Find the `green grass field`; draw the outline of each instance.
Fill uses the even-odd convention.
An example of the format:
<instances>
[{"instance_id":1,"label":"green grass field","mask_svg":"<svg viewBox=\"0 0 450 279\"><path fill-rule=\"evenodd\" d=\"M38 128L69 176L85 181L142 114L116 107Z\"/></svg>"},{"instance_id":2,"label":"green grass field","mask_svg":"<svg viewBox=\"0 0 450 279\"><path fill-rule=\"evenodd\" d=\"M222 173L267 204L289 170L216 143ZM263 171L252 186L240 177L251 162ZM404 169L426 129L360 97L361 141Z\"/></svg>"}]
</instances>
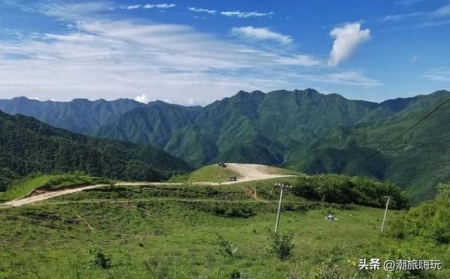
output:
<instances>
[{"instance_id":1,"label":"green grass field","mask_svg":"<svg viewBox=\"0 0 450 279\"><path fill-rule=\"evenodd\" d=\"M280 221L280 232L294 231L294 246L292 259L281 261L268 251L268 230L273 230L278 196L278 192L270 192L274 180L223 186L161 186L121 187L113 186L91 190L61 197L24 207L0 210L0 278L352 278L358 271L354 265L361 257L372 255L383 257L392 241L380 235L379 231L384 210L365 207L336 205L307 201L287 193L283 202L283 210ZM231 256L223 256L224 245L218 244L219 235L237 251ZM354 278L386 278L384 271L374 271ZM390 211L388 217L390 221L385 229L402 213L398 211ZM256 189L263 201L256 200L246 189ZM331 212L340 220L331 223L323 218ZM434 249L437 256L444 252ZM107 269L101 267L101 263L109 265Z\"/></svg>"},{"instance_id":2,"label":"green grass field","mask_svg":"<svg viewBox=\"0 0 450 279\"><path fill-rule=\"evenodd\" d=\"M269 244L273 242L268 233L274 229L279 192L272 186L281 179L270 179L261 181L245 182L232 185L206 186L191 184L177 185L109 186L58 197L46 201L17 208L2 208L0 214L0 278L195 278L388 278L384 270L359 272L357 266L360 258L403 259L414 257L441 259L444 267L448 266L450 259L448 247L427 242L416 243L414 239L397 240L388 235L404 212L390 210L384 236L379 233L384 212L383 208L374 208L345 204L332 204L308 200L294 195L287 191L284 196L279 230L282 235L292 231L294 246L289 260L281 260L268 250ZM23 193L35 186L56 187L80 181L67 178L42 176L31 180L19 187ZM393 273L391 278L431 278L448 279L450 273L445 269L439 272L421 273L415 277L401 273ZM332 222L325 220L327 214L334 214L339 220ZM294 184L296 178L282 178L286 182ZM236 251L230 257L229 251Z\"/></svg>"}]
</instances>

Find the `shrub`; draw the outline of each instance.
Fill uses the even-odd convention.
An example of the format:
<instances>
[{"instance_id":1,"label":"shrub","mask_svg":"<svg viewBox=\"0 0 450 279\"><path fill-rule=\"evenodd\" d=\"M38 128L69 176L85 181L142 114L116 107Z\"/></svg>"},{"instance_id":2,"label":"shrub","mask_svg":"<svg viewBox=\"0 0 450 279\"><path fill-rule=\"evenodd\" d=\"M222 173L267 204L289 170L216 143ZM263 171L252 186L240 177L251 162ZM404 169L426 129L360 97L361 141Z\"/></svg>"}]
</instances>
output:
<instances>
[{"instance_id":1,"label":"shrub","mask_svg":"<svg viewBox=\"0 0 450 279\"><path fill-rule=\"evenodd\" d=\"M284 233L278 232L276 233L269 230L268 235L268 242L269 246L268 249L269 253L274 254L278 258L283 261L287 260L292 257L292 252L294 247L293 240L294 234L292 231Z\"/></svg>"},{"instance_id":2,"label":"shrub","mask_svg":"<svg viewBox=\"0 0 450 279\"><path fill-rule=\"evenodd\" d=\"M91 250L90 253L93 257L92 261L92 265L95 267L99 267L103 269L109 269L109 268L111 264L111 258L106 256L101 250L97 251Z\"/></svg>"}]
</instances>

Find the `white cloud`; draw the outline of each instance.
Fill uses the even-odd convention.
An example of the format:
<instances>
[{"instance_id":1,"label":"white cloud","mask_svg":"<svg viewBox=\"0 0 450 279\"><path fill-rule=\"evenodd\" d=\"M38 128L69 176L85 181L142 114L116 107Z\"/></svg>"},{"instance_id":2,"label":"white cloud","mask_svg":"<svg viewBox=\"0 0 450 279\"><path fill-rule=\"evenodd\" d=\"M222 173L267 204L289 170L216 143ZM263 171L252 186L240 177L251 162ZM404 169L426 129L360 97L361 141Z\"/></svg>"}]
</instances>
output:
<instances>
[{"instance_id":1,"label":"white cloud","mask_svg":"<svg viewBox=\"0 0 450 279\"><path fill-rule=\"evenodd\" d=\"M1 42L0 53L20 55L28 59L10 59L0 56L0 96L31 95L38 91L43 99L58 96L58 100L67 100L74 97L114 99L126 97L135 98L138 93L141 100L145 100L143 93L151 92L152 99L170 99L177 103L185 103L186 98L184 94L196 93L196 99L203 103L210 102L241 90L272 90L287 87L292 83L281 74L295 66L312 66L317 64L313 58L295 53L288 54L265 50L203 34L188 26L169 24L149 24L123 20L103 20L90 18L71 22L73 26L64 33L52 33L27 36L17 41Z\"/></svg>"},{"instance_id":2,"label":"white cloud","mask_svg":"<svg viewBox=\"0 0 450 279\"><path fill-rule=\"evenodd\" d=\"M428 21L423 23L418 26L422 27L428 27L437 26L446 25L450 24L450 20L440 20L436 21Z\"/></svg>"},{"instance_id":3,"label":"white cloud","mask_svg":"<svg viewBox=\"0 0 450 279\"><path fill-rule=\"evenodd\" d=\"M44 2L44 4L41 4L34 7L31 5L27 5L26 10L32 12L42 13L48 16L53 17L60 20L78 20L94 14L98 12L102 12L106 11L115 10L109 2L103 1L98 2L88 2L72 4L67 4L55 2Z\"/></svg>"},{"instance_id":4,"label":"white cloud","mask_svg":"<svg viewBox=\"0 0 450 279\"><path fill-rule=\"evenodd\" d=\"M142 7L145 9L151 9L155 8L160 9L165 9L172 8L176 7L176 4L170 4L165 3L161 4L147 4Z\"/></svg>"},{"instance_id":5,"label":"white cloud","mask_svg":"<svg viewBox=\"0 0 450 279\"><path fill-rule=\"evenodd\" d=\"M149 4L127 5L123 5L119 6L119 9L126 10L148 9L167 9L176 7L176 4L173 4L164 3L160 4Z\"/></svg>"},{"instance_id":6,"label":"white cloud","mask_svg":"<svg viewBox=\"0 0 450 279\"><path fill-rule=\"evenodd\" d=\"M426 18L422 23L417 26L422 27L428 27L445 25L450 24L450 4L447 5L442 7L434 11L429 13Z\"/></svg>"},{"instance_id":7,"label":"white cloud","mask_svg":"<svg viewBox=\"0 0 450 279\"><path fill-rule=\"evenodd\" d=\"M221 12L221 16L222 15L230 17L248 18L251 17L264 17L271 16L275 13L273 12L266 13L256 12L258 11L250 12L232 11L225 11Z\"/></svg>"},{"instance_id":8,"label":"white cloud","mask_svg":"<svg viewBox=\"0 0 450 279\"><path fill-rule=\"evenodd\" d=\"M199 8L192 7L188 7L188 11L189 10L193 12L203 13L216 14L217 12L216 10L212 10Z\"/></svg>"},{"instance_id":9,"label":"white cloud","mask_svg":"<svg viewBox=\"0 0 450 279\"><path fill-rule=\"evenodd\" d=\"M292 57L280 57L278 60L279 63L283 65L303 66L308 67L321 65L322 63L321 61L317 60L312 57L305 55L296 55Z\"/></svg>"},{"instance_id":10,"label":"white cloud","mask_svg":"<svg viewBox=\"0 0 450 279\"><path fill-rule=\"evenodd\" d=\"M237 36L252 40L263 41L275 41L281 44L289 44L293 42L293 39L289 36L280 34L272 31L267 28L257 28L250 26L244 27L236 27L232 28L231 33L233 36Z\"/></svg>"},{"instance_id":11,"label":"white cloud","mask_svg":"<svg viewBox=\"0 0 450 279\"><path fill-rule=\"evenodd\" d=\"M131 5L129 6L121 6L122 9L133 10L138 9L142 7L142 5Z\"/></svg>"},{"instance_id":12,"label":"white cloud","mask_svg":"<svg viewBox=\"0 0 450 279\"><path fill-rule=\"evenodd\" d=\"M438 17L440 18L445 17L449 17L450 15L450 4L447 5L442 7L432 13L433 18L434 17Z\"/></svg>"},{"instance_id":13,"label":"white cloud","mask_svg":"<svg viewBox=\"0 0 450 279\"><path fill-rule=\"evenodd\" d=\"M296 75L298 78L310 81L335 84L342 84L346 85L359 86L367 88L382 86L384 85L382 83L374 79L364 76L361 72L353 71L347 71L345 72L340 72L320 74L304 74Z\"/></svg>"},{"instance_id":14,"label":"white cloud","mask_svg":"<svg viewBox=\"0 0 450 279\"><path fill-rule=\"evenodd\" d=\"M150 102L150 98L145 94L144 94L137 96L133 99L139 102L144 103L146 104Z\"/></svg>"},{"instance_id":15,"label":"white cloud","mask_svg":"<svg viewBox=\"0 0 450 279\"><path fill-rule=\"evenodd\" d=\"M432 69L426 72L422 77L433 81L444 82L450 82L450 68L447 68L442 67L438 68Z\"/></svg>"},{"instance_id":16,"label":"white cloud","mask_svg":"<svg viewBox=\"0 0 450 279\"><path fill-rule=\"evenodd\" d=\"M200 32L187 25L150 23L145 21L118 20L117 17L103 18L104 10L99 10L100 5L95 8L69 7L62 8L58 4L55 11L47 9L45 13L59 20L63 20L65 26L71 26L62 32L22 34L23 36L12 41L0 41L0 94L4 99L20 95L29 96L38 95L43 101L57 95L58 101L66 101L74 98L105 99L131 98L143 102L168 99L175 103L203 105L228 96L240 90L252 91L257 90L268 91L282 88L291 89L303 86L297 77L291 77L286 73L299 73L302 67L315 67L325 63L307 55L296 52L291 48L275 49L271 50L229 38L224 39ZM374 86L377 82L361 75L352 77L313 75L301 79L310 82L327 83L331 81L364 86ZM67 11L81 10L76 18ZM15 60L11 57L22 57Z\"/></svg>"},{"instance_id":17,"label":"white cloud","mask_svg":"<svg viewBox=\"0 0 450 279\"><path fill-rule=\"evenodd\" d=\"M417 3L424 1L425 0L399 0L401 1L397 1L396 4L398 4L406 6L410 6Z\"/></svg>"},{"instance_id":18,"label":"white cloud","mask_svg":"<svg viewBox=\"0 0 450 279\"><path fill-rule=\"evenodd\" d=\"M382 18L381 19L382 22L395 22L409 18L417 17L425 14L422 12L414 12L416 13L402 14L388 15Z\"/></svg>"},{"instance_id":19,"label":"white cloud","mask_svg":"<svg viewBox=\"0 0 450 279\"><path fill-rule=\"evenodd\" d=\"M332 50L330 54L330 58L328 62L328 67L334 67L343 61L347 60L353 53L359 45L366 41L370 38L370 29L361 30L361 23L350 23L341 27L337 27L332 30L329 34L335 39L334 41Z\"/></svg>"}]
</instances>

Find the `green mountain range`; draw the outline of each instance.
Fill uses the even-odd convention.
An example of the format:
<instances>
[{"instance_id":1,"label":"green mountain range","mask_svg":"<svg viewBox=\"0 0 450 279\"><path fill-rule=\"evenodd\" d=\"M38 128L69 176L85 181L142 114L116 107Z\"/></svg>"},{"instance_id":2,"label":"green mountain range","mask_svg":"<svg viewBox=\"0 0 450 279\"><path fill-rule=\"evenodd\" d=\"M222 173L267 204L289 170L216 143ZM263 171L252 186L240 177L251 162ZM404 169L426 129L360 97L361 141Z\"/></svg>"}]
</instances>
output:
<instances>
[{"instance_id":1,"label":"green mountain range","mask_svg":"<svg viewBox=\"0 0 450 279\"><path fill-rule=\"evenodd\" d=\"M450 92L439 91L427 96L390 100L380 103L349 100L337 94L324 95L312 89L290 91L282 90L266 93L255 91L250 93L242 91L233 96L202 107L188 107L156 101L145 105L129 100L118 100L113 102L77 100L67 103L59 103L52 112L59 117L50 117L44 106L52 107L52 102L41 102L18 98L0 101L0 108L9 113L19 113L33 116L47 123L70 130L100 137L117 139L156 147L181 158L193 166L198 166L223 161L283 165L308 173L341 173L370 176L385 181L389 180L407 189L416 197L426 199L434 197L436 182L446 182L449 178L445 160L450 142L447 138L445 127L450 115L446 115L448 110L445 106L422 124L378 154L367 160L376 151L416 122L446 98L450 97ZM84 103L78 110L77 103Z\"/></svg>"},{"instance_id":2,"label":"green mountain range","mask_svg":"<svg viewBox=\"0 0 450 279\"><path fill-rule=\"evenodd\" d=\"M95 132L97 136L114 138L144 144L151 144L184 158L188 163L198 166L220 161L249 162L267 164L282 164L290 151L305 147L325 132L339 125L352 125L379 106L375 103L347 100L337 94L323 95L312 89L301 91L277 91L266 94L259 91L249 93L241 91L235 96L218 101L204 107L185 107L159 102L151 103L147 106L128 111L115 122L105 125Z\"/></svg>"},{"instance_id":3,"label":"green mountain range","mask_svg":"<svg viewBox=\"0 0 450 279\"><path fill-rule=\"evenodd\" d=\"M116 120L124 113L135 108L146 106L136 101L128 99L121 99L113 101L98 100L94 101L90 101L86 99L75 99L70 102L60 102L31 100L24 97L18 97L10 100L0 100L0 110L10 114L22 114L27 116L31 116L52 126L65 129L77 133L90 134L102 126Z\"/></svg>"},{"instance_id":4,"label":"green mountain range","mask_svg":"<svg viewBox=\"0 0 450 279\"><path fill-rule=\"evenodd\" d=\"M133 143L115 140L94 138L72 133L40 122L33 118L20 115L11 116L0 111L0 191L4 191L11 181L36 172L51 173L83 172L95 176L116 179L147 181L158 181L166 178L173 173L186 173L192 168L180 159L170 155L163 151L149 146L140 146Z\"/></svg>"},{"instance_id":5,"label":"green mountain range","mask_svg":"<svg viewBox=\"0 0 450 279\"><path fill-rule=\"evenodd\" d=\"M303 169L310 173L331 172L373 176L381 180L394 182L406 188L415 201L433 199L436 193L435 186L440 182L448 182L450 178L450 167L447 162L450 155L450 102L446 104L415 127L396 140L404 131L416 124L428 114L450 98L450 91L439 91L427 96L421 96L411 99L407 107L397 113L387 117L379 117L380 112L375 111L357 124L352 126L342 126L331 131L321 138L317 140L307 148L291 155L289 162L291 167ZM386 146L378 155L376 152Z\"/></svg>"}]
</instances>

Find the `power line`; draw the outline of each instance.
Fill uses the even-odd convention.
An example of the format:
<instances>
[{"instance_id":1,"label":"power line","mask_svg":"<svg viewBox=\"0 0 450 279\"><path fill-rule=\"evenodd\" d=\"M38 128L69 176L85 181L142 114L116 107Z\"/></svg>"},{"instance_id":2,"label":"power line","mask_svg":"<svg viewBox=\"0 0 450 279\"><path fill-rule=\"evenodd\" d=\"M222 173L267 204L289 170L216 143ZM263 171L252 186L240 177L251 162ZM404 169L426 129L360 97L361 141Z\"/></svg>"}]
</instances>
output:
<instances>
[{"instance_id":1,"label":"power line","mask_svg":"<svg viewBox=\"0 0 450 279\"><path fill-rule=\"evenodd\" d=\"M370 156L365 160L362 162L364 163L366 162L378 154L394 142L400 138L408 132L417 126L437 111L447 103L450 101L450 98L449 98L446 100L437 107L430 112L421 119L416 123L407 129L398 136L389 142Z\"/></svg>"}]
</instances>

